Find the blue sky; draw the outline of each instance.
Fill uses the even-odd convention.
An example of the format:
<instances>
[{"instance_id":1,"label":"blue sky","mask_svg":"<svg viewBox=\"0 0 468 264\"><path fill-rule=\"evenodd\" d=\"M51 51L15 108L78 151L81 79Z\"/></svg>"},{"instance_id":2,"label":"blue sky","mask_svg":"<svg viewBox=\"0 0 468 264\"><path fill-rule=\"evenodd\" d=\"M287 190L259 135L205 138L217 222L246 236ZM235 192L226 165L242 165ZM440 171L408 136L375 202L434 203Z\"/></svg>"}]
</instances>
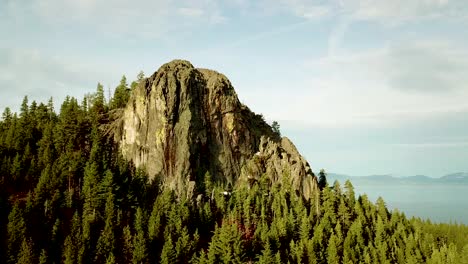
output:
<instances>
[{"instance_id":1,"label":"blue sky","mask_svg":"<svg viewBox=\"0 0 468 264\"><path fill-rule=\"evenodd\" d=\"M123 73L132 80L141 69L149 76L162 64L176 58L189 59L195 66L214 69L227 75L235 87L242 102L268 119L280 121L283 134L291 138L317 172L321 167L332 172L360 175L379 174L440 176L447 173L468 170L468 6L463 0L395 0L391 1L353 0L314 1L298 0L221 1L203 0L180 1L160 0L131 1L127 0L30 0L26 1L0 0L0 90L0 110L8 106L17 109L24 95L28 95L30 100L45 101L52 95L57 105L67 95L79 97L94 91L98 81L113 90Z\"/></svg>"}]
</instances>

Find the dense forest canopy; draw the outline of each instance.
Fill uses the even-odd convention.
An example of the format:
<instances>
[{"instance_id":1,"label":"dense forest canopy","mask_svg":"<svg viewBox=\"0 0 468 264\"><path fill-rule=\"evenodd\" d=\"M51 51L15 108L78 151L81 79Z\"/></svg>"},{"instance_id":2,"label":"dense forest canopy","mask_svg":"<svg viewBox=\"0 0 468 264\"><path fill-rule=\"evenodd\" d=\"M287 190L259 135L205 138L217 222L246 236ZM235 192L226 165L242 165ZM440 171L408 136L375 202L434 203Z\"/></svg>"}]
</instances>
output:
<instances>
[{"instance_id":1,"label":"dense forest canopy","mask_svg":"<svg viewBox=\"0 0 468 264\"><path fill-rule=\"evenodd\" d=\"M372 202L364 195L356 196L350 181L327 183L325 170L320 172L320 193L308 201L292 190L285 174L282 182L273 184L262 180L250 186L226 186L215 181L208 172L205 176L203 187L195 197L178 197L171 190L160 187L157 181L149 181L144 171L133 166L119 155L118 148L106 133L106 126L119 107L124 107L133 89L143 78L142 74L129 86L124 76L112 98L106 101L102 85L98 84L96 93L87 96L80 102L75 98L67 97L56 112L52 99L46 103L29 102L26 96L18 114L5 109L0 123L0 254L2 262L11 263L259 263L468 263L468 226L454 224L436 224L426 220L408 218L401 212L388 210L383 199ZM279 124L274 125L279 135Z\"/></svg>"}]
</instances>

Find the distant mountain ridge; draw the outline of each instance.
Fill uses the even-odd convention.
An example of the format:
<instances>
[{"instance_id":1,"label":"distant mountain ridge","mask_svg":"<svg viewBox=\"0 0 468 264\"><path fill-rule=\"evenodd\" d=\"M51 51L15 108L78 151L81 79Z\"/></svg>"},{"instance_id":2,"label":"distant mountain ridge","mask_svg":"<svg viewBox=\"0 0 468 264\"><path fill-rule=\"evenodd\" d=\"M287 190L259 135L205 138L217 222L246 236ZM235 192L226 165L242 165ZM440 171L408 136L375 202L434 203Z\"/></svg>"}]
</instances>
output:
<instances>
[{"instance_id":1,"label":"distant mountain ridge","mask_svg":"<svg viewBox=\"0 0 468 264\"><path fill-rule=\"evenodd\" d=\"M458 172L456 173L451 173L438 178L435 178L424 175L420 175L397 177L389 174L381 175L357 176L352 176L344 174L330 173L327 174L327 179L330 184L336 180L343 182L349 179L353 182L363 182L387 184L468 184L468 173L464 172Z\"/></svg>"}]
</instances>

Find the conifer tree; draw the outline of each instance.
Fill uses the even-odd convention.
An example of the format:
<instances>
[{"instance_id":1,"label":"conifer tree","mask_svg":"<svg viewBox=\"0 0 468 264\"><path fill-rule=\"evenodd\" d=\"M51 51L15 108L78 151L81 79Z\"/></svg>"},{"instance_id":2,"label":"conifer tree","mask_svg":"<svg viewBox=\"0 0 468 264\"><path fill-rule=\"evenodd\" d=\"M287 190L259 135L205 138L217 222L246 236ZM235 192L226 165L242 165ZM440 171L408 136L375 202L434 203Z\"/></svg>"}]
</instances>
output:
<instances>
[{"instance_id":1,"label":"conifer tree","mask_svg":"<svg viewBox=\"0 0 468 264\"><path fill-rule=\"evenodd\" d=\"M112 98L111 105L111 109L121 108L125 106L127 104L130 94L130 90L128 86L127 81L125 76L122 76L120 83L116 88L114 93L114 97Z\"/></svg>"},{"instance_id":2,"label":"conifer tree","mask_svg":"<svg viewBox=\"0 0 468 264\"><path fill-rule=\"evenodd\" d=\"M132 261L134 264L147 263L147 259L148 255L147 256L146 240L145 223L144 219L143 210L139 207L138 207L135 215L134 228L136 233L134 238L133 239L133 254Z\"/></svg>"},{"instance_id":3,"label":"conifer tree","mask_svg":"<svg viewBox=\"0 0 468 264\"><path fill-rule=\"evenodd\" d=\"M142 71L140 71L137 76L137 80L132 82L130 87L131 91L135 90L138 85L144 80L145 76L144 72Z\"/></svg>"},{"instance_id":4,"label":"conifer tree","mask_svg":"<svg viewBox=\"0 0 468 264\"><path fill-rule=\"evenodd\" d=\"M243 244L240 233L236 225L230 224L224 224L219 227L215 229L215 232L209 247L208 257L209 263L242 263L244 258L244 253Z\"/></svg>"},{"instance_id":5,"label":"conifer tree","mask_svg":"<svg viewBox=\"0 0 468 264\"><path fill-rule=\"evenodd\" d=\"M122 262L125 263L130 263L132 262L133 244L133 238L131 233L130 226L126 225L128 226L125 226L122 232L122 236L121 240L122 250L121 255L122 253Z\"/></svg>"},{"instance_id":6,"label":"conifer tree","mask_svg":"<svg viewBox=\"0 0 468 264\"><path fill-rule=\"evenodd\" d=\"M349 208L353 208L354 206L355 200L355 196L354 187L350 181L348 180L346 180L345 183L345 195L347 199L348 204L347 202Z\"/></svg>"},{"instance_id":7,"label":"conifer tree","mask_svg":"<svg viewBox=\"0 0 468 264\"><path fill-rule=\"evenodd\" d=\"M35 263L35 259L33 249L32 241L29 239L24 238L22 242L20 251L17 258L17 264L26 264Z\"/></svg>"},{"instance_id":8,"label":"conifer tree","mask_svg":"<svg viewBox=\"0 0 468 264\"><path fill-rule=\"evenodd\" d=\"M176 261L176 254L174 245L172 241L172 238L169 236L166 240L163 246L161 254L160 263L163 264L168 264L175 263Z\"/></svg>"},{"instance_id":9,"label":"conifer tree","mask_svg":"<svg viewBox=\"0 0 468 264\"><path fill-rule=\"evenodd\" d=\"M334 264L339 264L340 262L339 254L337 246L338 242L337 240L338 240L337 236L334 235L336 234L332 234L328 242L327 251L327 263Z\"/></svg>"},{"instance_id":10,"label":"conifer tree","mask_svg":"<svg viewBox=\"0 0 468 264\"><path fill-rule=\"evenodd\" d=\"M327 184L326 174L324 169L321 169L319 175L318 185L320 189L323 189Z\"/></svg>"},{"instance_id":11,"label":"conifer tree","mask_svg":"<svg viewBox=\"0 0 468 264\"><path fill-rule=\"evenodd\" d=\"M269 243L266 243L265 246L264 250L262 250L262 254L259 256L257 264L281 264L281 259L279 258L278 260L279 254L278 257L271 251L271 248Z\"/></svg>"},{"instance_id":12,"label":"conifer tree","mask_svg":"<svg viewBox=\"0 0 468 264\"><path fill-rule=\"evenodd\" d=\"M63 250L63 263L69 264L76 263L77 261L75 257L77 257L75 255L77 250L74 246L74 244L70 235L65 239L65 242Z\"/></svg>"},{"instance_id":13,"label":"conifer tree","mask_svg":"<svg viewBox=\"0 0 468 264\"><path fill-rule=\"evenodd\" d=\"M40 264L44 264L48 263L48 259L47 252L45 249L42 249L40 254L39 261L38 263Z\"/></svg>"},{"instance_id":14,"label":"conifer tree","mask_svg":"<svg viewBox=\"0 0 468 264\"><path fill-rule=\"evenodd\" d=\"M110 190L107 194L107 199L105 209L105 224L104 229L101 234L97 242L96 250L96 254L95 258L96 262L103 262L111 257L114 258L113 255L115 244L115 239L114 232L115 226L114 199L114 195Z\"/></svg>"},{"instance_id":15,"label":"conifer tree","mask_svg":"<svg viewBox=\"0 0 468 264\"><path fill-rule=\"evenodd\" d=\"M97 90L92 101L92 112L97 114L100 115L104 113L106 109L106 105L104 93L104 88L102 84L100 83L98 83L97 88Z\"/></svg>"},{"instance_id":16,"label":"conifer tree","mask_svg":"<svg viewBox=\"0 0 468 264\"><path fill-rule=\"evenodd\" d=\"M7 252L9 257L8 261L11 263L16 263L18 254L22 250L23 242L27 244L26 235L26 223L25 223L22 210L20 208L17 202L8 216L8 222L7 229L8 239L7 243L8 247L8 251ZM29 247L29 244L25 245Z\"/></svg>"}]
</instances>

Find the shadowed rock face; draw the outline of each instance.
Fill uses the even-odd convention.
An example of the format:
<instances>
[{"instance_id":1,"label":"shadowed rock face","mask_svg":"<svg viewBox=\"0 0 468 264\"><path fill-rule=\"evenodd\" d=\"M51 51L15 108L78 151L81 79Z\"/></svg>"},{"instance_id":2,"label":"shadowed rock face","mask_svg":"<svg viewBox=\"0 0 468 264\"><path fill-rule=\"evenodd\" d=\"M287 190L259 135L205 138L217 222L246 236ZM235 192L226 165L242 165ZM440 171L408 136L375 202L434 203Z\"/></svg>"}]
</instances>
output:
<instances>
[{"instance_id":1,"label":"shadowed rock face","mask_svg":"<svg viewBox=\"0 0 468 264\"><path fill-rule=\"evenodd\" d=\"M113 134L125 158L134 162L137 167L144 167L152 180L156 177L166 186L176 190L180 194L193 189L197 182L203 182L203 177L208 170L217 181L235 183L239 178L258 177L264 173L271 175L271 181L277 180L287 170L295 187L299 190L309 192L316 187L316 181L308 164L300 155L292 143L287 139L279 139L262 117L255 114L239 102L236 92L227 78L223 75L214 71L194 68L189 61L176 60L163 65L156 73L144 81L137 87L123 112L117 131ZM257 152L267 159L267 167L257 167L254 175L246 173L246 166L252 163Z\"/></svg>"}]
</instances>

